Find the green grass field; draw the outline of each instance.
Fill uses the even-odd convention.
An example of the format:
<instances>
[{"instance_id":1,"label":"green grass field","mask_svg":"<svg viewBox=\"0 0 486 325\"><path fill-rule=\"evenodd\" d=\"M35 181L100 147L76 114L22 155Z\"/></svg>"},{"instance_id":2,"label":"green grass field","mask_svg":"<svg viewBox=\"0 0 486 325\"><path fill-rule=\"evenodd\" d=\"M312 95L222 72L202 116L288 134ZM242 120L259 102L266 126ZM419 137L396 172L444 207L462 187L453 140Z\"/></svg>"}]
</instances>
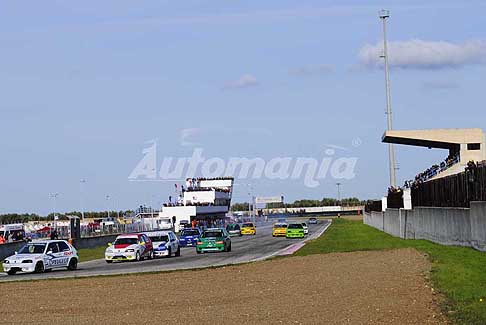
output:
<instances>
[{"instance_id":1,"label":"green grass field","mask_svg":"<svg viewBox=\"0 0 486 325\"><path fill-rule=\"evenodd\" d=\"M106 246L101 246L94 248L86 249L82 249L78 250L78 254L81 262L89 261L91 260L104 258L104 256L105 250L107 246L105 245Z\"/></svg>"},{"instance_id":2,"label":"green grass field","mask_svg":"<svg viewBox=\"0 0 486 325\"><path fill-rule=\"evenodd\" d=\"M450 320L459 324L486 324L486 254L473 249L453 246L445 246L422 240L405 240L394 237L364 224L360 221L354 221L342 219L334 219L333 223L323 236L306 244L296 255L320 254L325 253L391 249L398 248L414 248L428 255L432 265L431 278L434 288L438 289L446 298L441 307Z\"/></svg>"}]
</instances>

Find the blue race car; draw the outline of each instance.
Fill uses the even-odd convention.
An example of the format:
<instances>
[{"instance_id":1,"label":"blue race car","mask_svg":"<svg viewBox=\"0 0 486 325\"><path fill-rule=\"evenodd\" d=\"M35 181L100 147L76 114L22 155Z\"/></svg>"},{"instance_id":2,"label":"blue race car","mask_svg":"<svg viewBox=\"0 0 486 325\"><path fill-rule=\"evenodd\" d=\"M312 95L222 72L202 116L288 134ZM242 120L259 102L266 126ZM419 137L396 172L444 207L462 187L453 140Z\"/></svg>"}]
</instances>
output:
<instances>
[{"instance_id":1,"label":"blue race car","mask_svg":"<svg viewBox=\"0 0 486 325\"><path fill-rule=\"evenodd\" d=\"M180 246L184 247L191 246L196 246L201 234L200 230L197 228L190 228L188 229L183 229L179 237L179 242Z\"/></svg>"}]
</instances>

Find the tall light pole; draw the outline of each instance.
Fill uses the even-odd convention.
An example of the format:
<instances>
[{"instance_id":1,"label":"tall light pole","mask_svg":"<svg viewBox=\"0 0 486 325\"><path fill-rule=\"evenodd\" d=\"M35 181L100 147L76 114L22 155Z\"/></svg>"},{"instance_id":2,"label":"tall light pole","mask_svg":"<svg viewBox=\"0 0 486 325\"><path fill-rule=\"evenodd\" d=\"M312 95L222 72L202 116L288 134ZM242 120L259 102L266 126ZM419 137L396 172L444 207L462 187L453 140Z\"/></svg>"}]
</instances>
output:
<instances>
[{"instance_id":1,"label":"tall light pole","mask_svg":"<svg viewBox=\"0 0 486 325\"><path fill-rule=\"evenodd\" d=\"M249 199L248 208L249 218L253 217L252 216L252 207L251 209L252 201L252 189L251 184L247 184L248 188L248 193Z\"/></svg>"},{"instance_id":2,"label":"tall light pole","mask_svg":"<svg viewBox=\"0 0 486 325\"><path fill-rule=\"evenodd\" d=\"M83 201L84 188L84 184L86 183L86 180L82 179L80 181L80 206L82 218L83 223L85 218L84 212Z\"/></svg>"},{"instance_id":3,"label":"tall light pole","mask_svg":"<svg viewBox=\"0 0 486 325\"><path fill-rule=\"evenodd\" d=\"M57 226L57 221L56 223L57 215L57 198L59 195L59 193L54 193L49 195L51 196L49 197L53 198L54 210L53 212L54 216L53 215L54 221L54 227L56 230Z\"/></svg>"},{"instance_id":4,"label":"tall light pole","mask_svg":"<svg viewBox=\"0 0 486 325\"><path fill-rule=\"evenodd\" d=\"M387 125L387 130L390 131L393 129L392 120L391 98L390 91L389 68L388 61L387 33L386 25L386 21L390 15L388 10L382 10L379 12L379 16L383 23L383 39L384 49L382 57L384 58L385 83L386 91L386 103ZM396 187L395 165L394 150L394 146L390 142L389 147L389 164L390 182L390 186Z\"/></svg>"},{"instance_id":5,"label":"tall light pole","mask_svg":"<svg viewBox=\"0 0 486 325\"><path fill-rule=\"evenodd\" d=\"M105 195L107 196L105 197L107 202L107 216L109 220L110 215L110 211L108 210L110 210L110 206L109 201L110 197L109 195Z\"/></svg>"},{"instance_id":6,"label":"tall light pole","mask_svg":"<svg viewBox=\"0 0 486 325\"><path fill-rule=\"evenodd\" d=\"M338 183L340 182L336 183L337 189L337 194L338 204L340 204L341 198L340 185L341 187L342 183Z\"/></svg>"}]
</instances>

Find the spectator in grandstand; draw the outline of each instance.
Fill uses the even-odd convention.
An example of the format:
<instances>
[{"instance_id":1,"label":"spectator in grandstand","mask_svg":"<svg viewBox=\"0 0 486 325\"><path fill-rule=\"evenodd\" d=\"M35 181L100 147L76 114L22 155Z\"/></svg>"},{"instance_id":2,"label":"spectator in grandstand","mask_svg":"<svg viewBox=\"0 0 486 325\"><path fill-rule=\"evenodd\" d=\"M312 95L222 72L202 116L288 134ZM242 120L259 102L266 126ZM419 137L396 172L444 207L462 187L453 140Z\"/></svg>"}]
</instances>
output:
<instances>
[{"instance_id":1,"label":"spectator in grandstand","mask_svg":"<svg viewBox=\"0 0 486 325\"><path fill-rule=\"evenodd\" d=\"M466 170L467 171L471 171L477 168L477 167L476 163L472 160L471 160L467 163Z\"/></svg>"}]
</instances>

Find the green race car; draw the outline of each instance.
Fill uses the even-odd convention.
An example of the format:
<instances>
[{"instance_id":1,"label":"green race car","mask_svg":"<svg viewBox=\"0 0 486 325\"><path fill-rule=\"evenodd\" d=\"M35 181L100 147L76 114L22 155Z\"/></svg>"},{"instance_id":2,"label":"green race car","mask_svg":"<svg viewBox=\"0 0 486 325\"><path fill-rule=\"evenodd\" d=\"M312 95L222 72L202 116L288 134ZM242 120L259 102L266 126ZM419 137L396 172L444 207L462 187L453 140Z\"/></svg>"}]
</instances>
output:
<instances>
[{"instance_id":1,"label":"green race car","mask_svg":"<svg viewBox=\"0 0 486 325\"><path fill-rule=\"evenodd\" d=\"M211 252L220 251L231 252L231 239L229 234L225 229L215 228L213 229L206 229L200 237L198 241L196 247L196 251L198 255L204 252Z\"/></svg>"},{"instance_id":2,"label":"green race car","mask_svg":"<svg viewBox=\"0 0 486 325\"><path fill-rule=\"evenodd\" d=\"M290 223L287 228L286 231L286 238L304 238L305 236L304 228L302 224L303 223Z\"/></svg>"}]
</instances>

